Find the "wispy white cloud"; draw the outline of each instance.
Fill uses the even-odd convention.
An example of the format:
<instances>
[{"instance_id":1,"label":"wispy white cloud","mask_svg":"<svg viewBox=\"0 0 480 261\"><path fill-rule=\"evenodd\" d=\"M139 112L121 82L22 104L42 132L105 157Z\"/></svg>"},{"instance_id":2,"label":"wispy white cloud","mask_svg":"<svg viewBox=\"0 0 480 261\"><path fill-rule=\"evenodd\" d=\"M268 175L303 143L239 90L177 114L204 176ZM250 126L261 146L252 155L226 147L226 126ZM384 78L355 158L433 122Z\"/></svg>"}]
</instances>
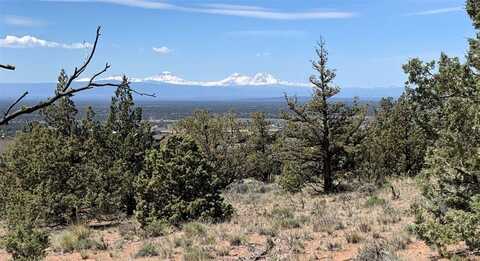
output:
<instances>
[{"instance_id":1,"label":"wispy white cloud","mask_svg":"<svg viewBox=\"0 0 480 261\"><path fill-rule=\"evenodd\" d=\"M8 25L23 27L32 27L45 26L46 22L28 17L11 15L7 15L3 17L3 19L4 23Z\"/></svg>"},{"instance_id":2,"label":"wispy white cloud","mask_svg":"<svg viewBox=\"0 0 480 261\"><path fill-rule=\"evenodd\" d=\"M271 53L269 52L260 52L256 54L256 57L266 57L271 56Z\"/></svg>"},{"instance_id":3,"label":"wispy white cloud","mask_svg":"<svg viewBox=\"0 0 480 261\"><path fill-rule=\"evenodd\" d=\"M169 48L165 46L161 46L163 47L152 47L152 50L157 53L160 54L167 54L172 52L172 49Z\"/></svg>"},{"instance_id":4,"label":"wispy white cloud","mask_svg":"<svg viewBox=\"0 0 480 261\"><path fill-rule=\"evenodd\" d=\"M204 4L200 6L204 7L218 9L228 9L247 10L266 11L270 9L268 9L263 7L247 5L242 5L224 4Z\"/></svg>"},{"instance_id":5,"label":"wispy white cloud","mask_svg":"<svg viewBox=\"0 0 480 261\"><path fill-rule=\"evenodd\" d=\"M456 7L442 8L438 9L426 10L425 11L410 13L406 15L413 16L419 16L434 15L448 13L465 11L463 6L458 6Z\"/></svg>"},{"instance_id":6,"label":"wispy white cloud","mask_svg":"<svg viewBox=\"0 0 480 261\"><path fill-rule=\"evenodd\" d=\"M334 11L309 10L300 12L290 12L274 10L256 6L235 5L227 4L212 4L192 6L187 6L171 4L165 1L161 2L150 0L45 0L43 1L60 2L93 2L114 4L148 9L171 10L186 12L201 13L216 15L220 15L244 17L275 20L301 20L324 19L344 19L352 17L356 15L352 12Z\"/></svg>"},{"instance_id":7,"label":"wispy white cloud","mask_svg":"<svg viewBox=\"0 0 480 261\"><path fill-rule=\"evenodd\" d=\"M239 36L266 37L302 37L307 35L308 34L304 31L296 30L243 30L239 31L235 31L229 32L227 34L231 36Z\"/></svg>"},{"instance_id":8,"label":"wispy white cloud","mask_svg":"<svg viewBox=\"0 0 480 261\"><path fill-rule=\"evenodd\" d=\"M74 43L70 44L62 43L51 41L44 40L33 36L28 35L19 37L11 35L8 35L4 38L0 38L0 47L7 48L29 48L36 47L53 48L76 49L91 48L93 44L87 43Z\"/></svg>"}]
</instances>

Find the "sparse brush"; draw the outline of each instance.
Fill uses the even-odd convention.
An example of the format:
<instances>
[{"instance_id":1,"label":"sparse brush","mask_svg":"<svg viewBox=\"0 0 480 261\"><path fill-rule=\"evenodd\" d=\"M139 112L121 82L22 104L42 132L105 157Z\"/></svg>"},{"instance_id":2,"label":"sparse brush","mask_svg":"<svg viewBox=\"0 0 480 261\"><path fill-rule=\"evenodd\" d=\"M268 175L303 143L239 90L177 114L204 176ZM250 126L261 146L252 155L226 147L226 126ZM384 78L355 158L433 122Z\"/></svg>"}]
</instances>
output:
<instances>
[{"instance_id":1,"label":"sparse brush","mask_svg":"<svg viewBox=\"0 0 480 261\"><path fill-rule=\"evenodd\" d=\"M146 225L144 229L144 235L147 237L156 237L163 236L171 232L172 228L170 224L167 222L163 220L153 220Z\"/></svg>"},{"instance_id":2,"label":"sparse brush","mask_svg":"<svg viewBox=\"0 0 480 261\"><path fill-rule=\"evenodd\" d=\"M186 236L191 238L192 237L203 237L207 235L207 230L206 226L198 222L192 222L185 224L183 227L183 231L184 231Z\"/></svg>"},{"instance_id":3,"label":"sparse brush","mask_svg":"<svg viewBox=\"0 0 480 261\"><path fill-rule=\"evenodd\" d=\"M189 247L192 245L193 245L193 240L190 238L186 238L182 236L178 236L180 237L175 237L173 242L175 247L180 247L184 248Z\"/></svg>"},{"instance_id":4,"label":"sparse brush","mask_svg":"<svg viewBox=\"0 0 480 261\"><path fill-rule=\"evenodd\" d=\"M185 247L183 259L185 261L198 261L211 260L212 258L206 250L200 247L196 246L191 246L186 248Z\"/></svg>"},{"instance_id":5,"label":"sparse brush","mask_svg":"<svg viewBox=\"0 0 480 261\"><path fill-rule=\"evenodd\" d=\"M362 248L360 249L359 253L355 259L355 261L398 261L399 259L393 252L391 246L386 243L382 241L374 241L367 244Z\"/></svg>"},{"instance_id":6,"label":"sparse brush","mask_svg":"<svg viewBox=\"0 0 480 261\"><path fill-rule=\"evenodd\" d=\"M379 223L385 225L397 223L401 221L402 217L401 218L401 213L399 213L399 211L389 205L385 205L383 209L383 215L382 215L379 217L378 218Z\"/></svg>"},{"instance_id":7,"label":"sparse brush","mask_svg":"<svg viewBox=\"0 0 480 261\"><path fill-rule=\"evenodd\" d=\"M359 224L358 227L359 231L361 231L363 233L368 233L372 231L372 230L371 226L367 223L363 223L363 222Z\"/></svg>"},{"instance_id":8,"label":"sparse brush","mask_svg":"<svg viewBox=\"0 0 480 261\"><path fill-rule=\"evenodd\" d=\"M270 215L273 219L273 225L275 228L290 229L297 228L301 227L302 223L300 219L295 217L293 210L288 208L281 208L275 207L272 211Z\"/></svg>"},{"instance_id":9,"label":"sparse brush","mask_svg":"<svg viewBox=\"0 0 480 261\"><path fill-rule=\"evenodd\" d=\"M245 236L240 234L233 234L229 236L229 239L230 245L234 246L238 246L243 245L247 242L247 240Z\"/></svg>"},{"instance_id":10,"label":"sparse brush","mask_svg":"<svg viewBox=\"0 0 480 261\"><path fill-rule=\"evenodd\" d=\"M365 204L366 207L371 207L384 205L386 204L386 200L382 198L375 195L373 196L369 196L366 201Z\"/></svg>"},{"instance_id":11,"label":"sparse brush","mask_svg":"<svg viewBox=\"0 0 480 261\"><path fill-rule=\"evenodd\" d=\"M230 252L230 247L226 246L220 246L222 245L218 246L215 249L216 254L221 257L228 256Z\"/></svg>"},{"instance_id":12,"label":"sparse brush","mask_svg":"<svg viewBox=\"0 0 480 261\"><path fill-rule=\"evenodd\" d=\"M261 235L272 237L274 237L278 234L278 230L273 227L267 226L262 226L258 227L257 233Z\"/></svg>"},{"instance_id":13,"label":"sparse brush","mask_svg":"<svg viewBox=\"0 0 480 261\"><path fill-rule=\"evenodd\" d=\"M291 251L295 254L300 254L304 252L304 244L298 234L290 234L286 237L286 241Z\"/></svg>"},{"instance_id":14,"label":"sparse brush","mask_svg":"<svg viewBox=\"0 0 480 261\"><path fill-rule=\"evenodd\" d=\"M328 234L332 234L336 229L339 223L337 217L333 215L322 215L320 216L316 216L312 223L314 232L327 232Z\"/></svg>"},{"instance_id":15,"label":"sparse brush","mask_svg":"<svg viewBox=\"0 0 480 261\"><path fill-rule=\"evenodd\" d=\"M103 239L95 239L92 235L92 231L87 227L83 225L76 225L71 227L67 230L53 237L52 244L53 248L57 251L67 252L71 252L75 250L84 250L88 249L105 250L107 246Z\"/></svg>"},{"instance_id":16,"label":"sparse brush","mask_svg":"<svg viewBox=\"0 0 480 261\"><path fill-rule=\"evenodd\" d=\"M351 244L356 244L360 243L363 239L364 238L360 235L359 235L357 231L346 232L345 237L346 241Z\"/></svg>"},{"instance_id":17,"label":"sparse brush","mask_svg":"<svg viewBox=\"0 0 480 261\"><path fill-rule=\"evenodd\" d=\"M341 243L337 242L328 242L327 245L327 250L330 251L338 251L342 249L342 247Z\"/></svg>"},{"instance_id":18,"label":"sparse brush","mask_svg":"<svg viewBox=\"0 0 480 261\"><path fill-rule=\"evenodd\" d=\"M154 257L159 255L158 249L156 248L158 247L151 243L145 243L139 250L135 255L135 258L146 257Z\"/></svg>"},{"instance_id":19,"label":"sparse brush","mask_svg":"<svg viewBox=\"0 0 480 261\"><path fill-rule=\"evenodd\" d=\"M410 237L404 233L400 233L402 234L395 236L391 241L390 239L389 243L395 251L401 250L405 250L412 241Z\"/></svg>"}]
</instances>

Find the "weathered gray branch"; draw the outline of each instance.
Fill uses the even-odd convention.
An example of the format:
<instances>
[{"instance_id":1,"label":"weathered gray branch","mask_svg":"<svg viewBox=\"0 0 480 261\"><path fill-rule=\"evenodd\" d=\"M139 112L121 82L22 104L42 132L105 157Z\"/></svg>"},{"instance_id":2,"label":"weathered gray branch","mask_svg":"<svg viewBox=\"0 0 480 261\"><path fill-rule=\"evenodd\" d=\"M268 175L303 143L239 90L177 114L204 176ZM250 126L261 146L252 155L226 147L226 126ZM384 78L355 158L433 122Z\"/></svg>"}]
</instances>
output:
<instances>
[{"instance_id":1,"label":"weathered gray branch","mask_svg":"<svg viewBox=\"0 0 480 261\"><path fill-rule=\"evenodd\" d=\"M49 98L45 101L41 101L35 105L23 107L17 111L11 112L13 108L21 102L28 94L28 92L26 92L21 96L11 105L9 107L0 120L0 125L8 124L10 121L22 115L31 113L47 107L51 105L63 97L69 97L79 92L98 87L105 87L109 86L112 87L129 86L129 82L123 82L119 84L113 83L95 83L96 78L106 72L111 67L107 62L103 69L94 74L84 86L75 88L71 86L73 82L79 78L89 65L95 53L99 39L101 35L100 31L102 27L98 26L96 33L96 37L92 48L85 62L79 67L75 67L73 74L70 76L68 81L62 90L56 93L53 97ZM140 95L143 95L155 97L155 94L148 94L139 92L131 89L134 92ZM16 68L13 66L2 66L2 68Z\"/></svg>"},{"instance_id":2,"label":"weathered gray branch","mask_svg":"<svg viewBox=\"0 0 480 261\"><path fill-rule=\"evenodd\" d=\"M3 65L5 64L0 64L0 68L8 70L15 70L15 67L16 66L7 64Z\"/></svg>"}]
</instances>

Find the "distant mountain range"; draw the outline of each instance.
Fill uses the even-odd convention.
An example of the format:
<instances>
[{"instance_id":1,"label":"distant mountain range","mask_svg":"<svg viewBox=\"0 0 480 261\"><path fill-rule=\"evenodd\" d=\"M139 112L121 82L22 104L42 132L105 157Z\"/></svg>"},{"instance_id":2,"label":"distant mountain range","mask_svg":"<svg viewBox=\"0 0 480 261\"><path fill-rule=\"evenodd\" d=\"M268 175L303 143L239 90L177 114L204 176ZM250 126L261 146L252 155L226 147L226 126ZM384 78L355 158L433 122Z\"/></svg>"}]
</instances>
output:
<instances>
[{"instance_id":1,"label":"distant mountain range","mask_svg":"<svg viewBox=\"0 0 480 261\"><path fill-rule=\"evenodd\" d=\"M130 82L138 83L142 82L161 83L165 83L174 85L195 86L213 87L214 86L256 86L277 85L294 86L301 87L299 86L307 87L310 85L306 83L295 83L279 80L269 73L258 73L252 76L244 75L238 73L234 73L224 79L215 81L198 81L186 80L167 71L153 76L142 78L134 78L136 77L128 78ZM118 75L120 76L112 76L101 79L107 81L121 81L124 76ZM85 78L78 81L82 82L89 81L89 78Z\"/></svg>"},{"instance_id":2,"label":"distant mountain range","mask_svg":"<svg viewBox=\"0 0 480 261\"><path fill-rule=\"evenodd\" d=\"M281 98L286 94L290 96L309 97L312 93L311 85L307 83L294 83L280 80L267 73L258 73L252 76L235 73L221 80L215 81L196 81L186 80L169 72L164 72L154 76L143 78L129 78L132 87L142 92L149 93L155 93L157 97L153 98L139 95L136 99L153 101L157 100L172 101L203 101L269 99ZM29 91L29 99L35 99L45 98L53 94L56 84L52 83L0 83L1 99L14 99L18 97L25 91ZM400 87L344 87L336 97L343 99L349 99L355 97L362 99L375 100L386 96L399 97L404 89ZM76 95L75 99L109 101L114 92L114 88L96 88ZM111 76L98 80L102 82L111 81L117 82L122 80L122 76ZM80 86L90 79L79 79L74 85Z\"/></svg>"}]
</instances>

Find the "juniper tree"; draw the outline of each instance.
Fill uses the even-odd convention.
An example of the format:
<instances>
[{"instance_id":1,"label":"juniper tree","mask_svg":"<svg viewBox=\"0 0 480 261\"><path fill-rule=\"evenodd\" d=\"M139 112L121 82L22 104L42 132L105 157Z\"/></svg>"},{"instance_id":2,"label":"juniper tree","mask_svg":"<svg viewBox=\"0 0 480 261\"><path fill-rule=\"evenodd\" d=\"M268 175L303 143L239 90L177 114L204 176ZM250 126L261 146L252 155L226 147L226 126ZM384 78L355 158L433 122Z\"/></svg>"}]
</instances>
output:
<instances>
[{"instance_id":1,"label":"juniper tree","mask_svg":"<svg viewBox=\"0 0 480 261\"><path fill-rule=\"evenodd\" d=\"M191 117L187 117L175 125L175 131L180 134L192 137L197 144L208 161L217 171L219 177L222 181L223 186L226 186L235 180L244 177L245 153L243 141L244 137L241 131L242 125L234 113L229 113L219 116L213 115L206 111L195 111Z\"/></svg>"},{"instance_id":2,"label":"juniper tree","mask_svg":"<svg viewBox=\"0 0 480 261\"><path fill-rule=\"evenodd\" d=\"M438 62L424 63L417 59L411 61L404 67L409 76L409 83L414 88L419 107L427 109L421 114L420 122L430 131L429 139L431 146L427 155L424 172L423 193L425 200L417 209L416 229L422 239L444 250L447 245L463 241L472 250L480 250L480 93L480 77L478 73L480 66L480 35L478 31L480 27L480 0L468 0L467 5L467 10L477 31L476 37L470 40L470 49L468 53L466 62L461 62L460 59L442 54Z\"/></svg>"},{"instance_id":3,"label":"juniper tree","mask_svg":"<svg viewBox=\"0 0 480 261\"><path fill-rule=\"evenodd\" d=\"M77 125L76 116L78 112L73 101L70 96L63 96L54 103L48 107L44 108L41 112L45 117L45 121L47 125L56 129L63 135L74 135L77 130ZM64 70L61 70L60 74L58 78L57 87L55 91L55 95L59 95L64 89L68 83L69 79Z\"/></svg>"},{"instance_id":4,"label":"juniper tree","mask_svg":"<svg viewBox=\"0 0 480 261\"><path fill-rule=\"evenodd\" d=\"M246 143L247 154L245 172L246 172L246 176L255 178L265 182L271 181L273 177L277 176L279 173L281 164L273 150L273 145L276 140L276 134L272 133L270 129L271 122L266 119L264 113L259 112L251 113L251 120L248 126L248 135Z\"/></svg>"},{"instance_id":5,"label":"juniper tree","mask_svg":"<svg viewBox=\"0 0 480 261\"><path fill-rule=\"evenodd\" d=\"M361 146L360 157L356 160L360 160L359 174L375 180L376 183L383 183L386 177L406 175L411 176L415 176L421 171L426 148L426 136L423 130L417 123L414 118L415 108L409 93L404 93L396 102L391 98L385 98L380 101L380 104L375 114L375 118L369 125L367 129L368 134Z\"/></svg>"},{"instance_id":6,"label":"juniper tree","mask_svg":"<svg viewBox=\"0 0 480 261\"><path fill-rule=\"evenodd\" d=\"M205 158L198 146L192 139L174 135L170 137L160 148L150 150L146 153L144 170L136 179L135 185L137 202L136 215L139 222L144 226L159 220L163 220L176 225L196 219L201 219L205 221L221 221L229 217L232 213L233 208L222 200L221 193L222 184L214 169Z\"/></svg>"},{"instance_id":7,"label":"juniper tree","mask_svg":"<svg viewBox=\"0 0 480 261\"><path fill-rule=\"evenodd\" d=\"M145 151L153 146L153 138L150 125L142 120L142 109L135 106L133 99L132 91L128 84L128 79L124 76L123 82L117 89L111 102L110 111L105 126L106 132L107 146L112 156L111 168L117 173L118 179L123 180L122 188L123 192L123 203L125 210L129 215L133 214L135 208L134 191L132 185L135 178L142 169L144 156Z\"/></svg>"},{"instance_id":8,"label":"juniper tree","mask_svg":"<svg viewBox=\"0 0 480 261\"><path fill-rule=\"evenodd\" d=\"M287 102L290 112L283 115L286 122L285 134L286 141L290 144L283 155L287 161L293 161L300 166L300 173L289 173L293 175L300 175L304 183L312 185L317 188L319 184L327 194L335 191L336 182L340 175L346 173L352 169L351 153L352 147L358 145L360 140L359 131L365 118L365 112L355 103L349 106L343 103L332 101L333 97L339 93L340 88L333 84L336 75L335 70L328 68L328 53L323 39L318 45L316 52L318 60L312 62L313 68L319 75L310 77L310 82L313 86L313 94L310 100L304 104L299 104L295 98L287 98Z\"/></svg>"}]
</instances>

